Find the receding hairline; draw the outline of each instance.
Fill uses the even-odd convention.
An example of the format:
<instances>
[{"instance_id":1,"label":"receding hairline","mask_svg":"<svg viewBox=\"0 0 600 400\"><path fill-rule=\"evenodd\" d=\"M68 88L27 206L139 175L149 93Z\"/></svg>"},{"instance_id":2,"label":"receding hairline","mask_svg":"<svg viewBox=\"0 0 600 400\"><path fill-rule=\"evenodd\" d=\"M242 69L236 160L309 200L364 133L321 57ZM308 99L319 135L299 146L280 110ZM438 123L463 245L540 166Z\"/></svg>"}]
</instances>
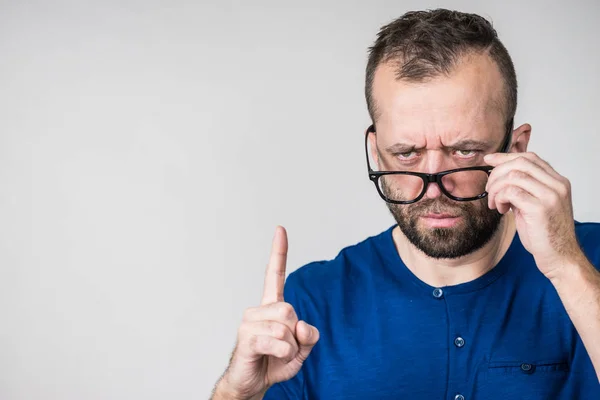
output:
<instances>
[{"instance_id":1,"label":"receding hairline","mask_svg":"<svg viewBox=\"0 0 600 400\"><path fill-rule=\"evenodd\" d=\"M448 69L443 71L437 71L432 68L425 74L421 75L417 78L403 76L403 68L405 60L411 57L403 57L399 54L392 53L384 55L379 63L375 66L372 77L368 84L368 95L371 107L373 123L380 117L380 111L376 101L373 95L375 78L378 71L386 66L393 66L396 71L396 81L402 81L410 83L429 83L439 79L447 78L451 78L454 72L463 65L478 57L486 57L496 69L500 78L502 88L499 92L494 93L488 104L502 113L507 120L511 112L509 102L510 91L509 84L502 72L499 64L491 54L491 46L484 48L467 48L460 52L452 61L452 63Z\"/></svg>"}]
</instances>

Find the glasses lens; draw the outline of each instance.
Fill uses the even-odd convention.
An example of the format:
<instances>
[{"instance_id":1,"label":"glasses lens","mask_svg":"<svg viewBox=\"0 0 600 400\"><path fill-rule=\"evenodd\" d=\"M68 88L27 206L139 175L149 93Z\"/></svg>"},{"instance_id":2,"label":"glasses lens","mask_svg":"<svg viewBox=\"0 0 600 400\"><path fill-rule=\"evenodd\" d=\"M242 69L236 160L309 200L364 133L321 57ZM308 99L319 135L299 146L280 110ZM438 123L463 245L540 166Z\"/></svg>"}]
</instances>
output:
<instances>
[{"instance_id":1,"label":"glasses lens","mask_svg":"<svg viewBox=\"0 0 600 400\"><path fill-rule=\"evenodd\" d=\"M379 178L378 183L380 191L391 201L414 201L421 193L425 182L418 176L402 174L391 174L389 175L384 175Z\"/></svg>"},{"instance_id":2,"label":"glasses lens","mask_svg":"<svg viewBox=\"0 0 600 400\"><path fill-rule=\"evenodd\" d=\"M442 176L442 184L447 192L454 197L463 198L470 198L477 197L483 194L488 180L488 174L486 171L476 170L470 170L466 171L459 171Z\"/></svg>"}]
</instances>

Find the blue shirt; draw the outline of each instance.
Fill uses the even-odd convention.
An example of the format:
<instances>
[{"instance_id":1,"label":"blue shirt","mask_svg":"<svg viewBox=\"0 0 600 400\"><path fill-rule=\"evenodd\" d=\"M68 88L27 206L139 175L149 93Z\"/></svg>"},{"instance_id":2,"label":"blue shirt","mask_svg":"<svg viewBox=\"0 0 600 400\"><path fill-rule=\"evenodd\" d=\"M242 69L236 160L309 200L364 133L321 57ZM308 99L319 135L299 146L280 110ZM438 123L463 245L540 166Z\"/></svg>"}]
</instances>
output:
<instances>
[{"instance_id":1,"label":"blue shirt","mask_svg":"<svg viewBox=\"0 0 600 400\"><path fill-rule=\"evenodd\" d=\"M532 256L524 249L517 234L503 259L486 274L470 282L439 288L432 287L417 278L401 261L392 238L392 228L341 251L334 260L309 264L290 274L285 285L285 300L293 305L299 317L320 329L320 339L297 376L270 388L264 399L440 399L493 400L600 399L600 385L589 356L554 287L539 271ZM581 245L592 264L600 267L600 223L576 223L576 233Z\"/></svg>"}]
</instances>

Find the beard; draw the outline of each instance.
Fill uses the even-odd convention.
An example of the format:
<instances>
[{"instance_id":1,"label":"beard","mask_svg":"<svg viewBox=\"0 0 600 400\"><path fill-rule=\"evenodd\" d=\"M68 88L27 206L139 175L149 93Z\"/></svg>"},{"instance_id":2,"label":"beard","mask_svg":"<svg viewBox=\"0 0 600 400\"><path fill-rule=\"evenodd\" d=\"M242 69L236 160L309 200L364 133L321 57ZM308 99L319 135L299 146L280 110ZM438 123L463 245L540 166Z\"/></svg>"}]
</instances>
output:
<instances>
[{"instance_id":1,"label":"beard","mask_svg":"<svg viewBox=\"0 0 600 400\"><path fill-rule=\"evenodd\" d=\"M453 259L467 255L481 248L490 241L498 229L503 215L488 208L486 198L468 202L459 202L449 199L441 193L438 198L432 199L424 198L413 204L405 205L386 203L391 213L395 219L400 229L410 242L427 256L437 259ZM460 217L458 223L451 227L445 228L427 228L421 224L421 216L434 213L439 214L445 213Z\"/></svg>"}]
</instances>

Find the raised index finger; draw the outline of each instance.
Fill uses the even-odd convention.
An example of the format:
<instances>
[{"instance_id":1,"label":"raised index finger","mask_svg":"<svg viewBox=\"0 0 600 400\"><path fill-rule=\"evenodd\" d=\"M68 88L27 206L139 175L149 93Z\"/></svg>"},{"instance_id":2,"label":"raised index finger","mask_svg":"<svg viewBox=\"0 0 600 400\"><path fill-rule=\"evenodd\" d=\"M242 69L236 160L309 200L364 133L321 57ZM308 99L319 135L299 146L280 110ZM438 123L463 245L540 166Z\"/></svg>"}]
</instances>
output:
<instances>
[{"instance_id":1,"label":"raised index finger","mask_svg":"<svg viewBox=\"0 0 600 400\"><path fill-rule=\"evenodd\" d=\"M283 295L288 246L287 235L286 231L282 226L277 226L274 238L269 261L266 270L263 295L261 303L263 305L283 301L284 299Z\"/></svg>"}]
</instances>

